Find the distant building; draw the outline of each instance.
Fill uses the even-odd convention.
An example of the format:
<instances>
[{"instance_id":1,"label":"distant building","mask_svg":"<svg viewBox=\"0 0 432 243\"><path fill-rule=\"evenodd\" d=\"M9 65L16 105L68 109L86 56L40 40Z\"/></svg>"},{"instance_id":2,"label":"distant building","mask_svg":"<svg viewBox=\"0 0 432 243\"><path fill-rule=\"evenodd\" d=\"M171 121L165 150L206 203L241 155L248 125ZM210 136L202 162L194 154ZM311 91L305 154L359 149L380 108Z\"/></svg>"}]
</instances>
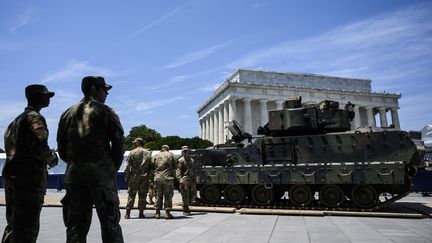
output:
<instances>
[{"instance_id":1,"label":"distant building","mask_svg":"<svg viewBox=\"0 0 432 243\"><path fill-rule=\"evenodd\" d=\"M352 124L353 129L362 126L377 126L377 120L382 128L392 124L400 130L398 114L400 94L393 94L372 92L371 85L371 80L335 77L313 74L272 72L268 71L245 70L239 69L219 87L207 101L198 108L200 131L200 137L211 141L216 144L224 142L229 133L225 126L226 121L236 120L241 124L246 132L255 135L259 126L265 125L268 121L268 110L282 109L283 102L290 96L302 96L302 103L317 103L323 100L334 100L339 102L342 108L349 101L355 105L355 118ZM389 124L387 114L389 110L391 121ZM375 118L376 114L379 119Z\"/></svg>"}]
</instances>

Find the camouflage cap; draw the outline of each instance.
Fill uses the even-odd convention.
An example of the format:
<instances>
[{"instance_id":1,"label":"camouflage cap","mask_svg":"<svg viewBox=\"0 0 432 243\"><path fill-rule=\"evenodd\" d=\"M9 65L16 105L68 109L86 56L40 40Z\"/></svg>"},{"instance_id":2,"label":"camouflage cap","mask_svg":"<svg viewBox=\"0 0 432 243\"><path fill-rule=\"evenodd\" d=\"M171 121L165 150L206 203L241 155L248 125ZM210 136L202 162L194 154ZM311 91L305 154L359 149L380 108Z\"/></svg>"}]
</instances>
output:
<instances>
[{"instance_id":1,"label":"camouflage cap","mask_svg":"<svg viewBox=\"0 0 432 243\"><path fill-rule=\"evenodd\" d=\"M133 143L139 143L143 144L144 142L145 141L141 138L135 138L133 141Z\"/></svg>"},{"instance_id":2,"label":"camouflage cap","mask_svg":"<svg viewBox=\"0 0 432 243\"><path fill-rule=\"evenodd\" d=\"M190 150L188 146L182 146L181 149L183 151L189 151Z\"/></svg>"},{"instance_id":3,"label":"camouflage cap","mask_svg":"<svg viewBox=\"0 0 432 243\"><path fill-rule=\"evenodd\" d=\"M162 148L163 149L169 150L170 149L168 145L163 145Z\"/></svg>"},{"instance_id":4,"label":"camouflage cap","mask_svg":"<svg viewBox=\"0 0 432 243\"><path fill-rule=\"evenodd\" d=\"M88 92L92 86L104 87L106 90L110 90L112 87L112 85L106 84L105 80L103 77L99 76L87 76L82 79L82 81L81 88L84 93Z\"/></svg>"},{"instance_id":5,"label":"camouflage cap","mask_svg":"<svg viewBox=\"0 0 432 243\"><path fill-rule=\"evenodd\" d=\"M27 86L25 89L25 97L28 98L33 96L37 94L41 94L49 96L50 98L54 96L55 94L55 93L48 90L46 86L38 84L34 84Z\"/></svg>"}]
</instances>

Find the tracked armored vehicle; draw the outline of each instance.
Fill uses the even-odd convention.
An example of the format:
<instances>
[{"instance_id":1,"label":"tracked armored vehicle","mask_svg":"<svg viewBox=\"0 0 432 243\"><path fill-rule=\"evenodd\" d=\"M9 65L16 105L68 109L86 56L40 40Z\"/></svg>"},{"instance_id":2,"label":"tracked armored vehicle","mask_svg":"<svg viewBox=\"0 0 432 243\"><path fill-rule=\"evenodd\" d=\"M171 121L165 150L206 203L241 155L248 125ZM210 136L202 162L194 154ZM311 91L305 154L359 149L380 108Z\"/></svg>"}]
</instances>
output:
<instances>
[{"instance_id":1,"label":"tracked armored vehicle","mask_svg":"<svg viewBox=\"0 0 432 243\"><path fill-rule=\"evenodd\" d=\"M269 124L258 129L258 136L253 137L243 131L236 121L230 122L228 128L234 136L224 144L217 145L212 149L196 150L192 152L197 172L197 185L199 192L198 203L207 206L230 206L241 207L352 210L374 210L403 197L409 193L412 187L412 180L417 166L422 166L423 162L407 132L391 128L365 127L350 131L350 124L354 117L353 104L349 103L341 110L338 102L326 100L316 105L301 105L301 99L294 98L286 101L282 110L269 111Z\"/></svg>"}]
</instances>

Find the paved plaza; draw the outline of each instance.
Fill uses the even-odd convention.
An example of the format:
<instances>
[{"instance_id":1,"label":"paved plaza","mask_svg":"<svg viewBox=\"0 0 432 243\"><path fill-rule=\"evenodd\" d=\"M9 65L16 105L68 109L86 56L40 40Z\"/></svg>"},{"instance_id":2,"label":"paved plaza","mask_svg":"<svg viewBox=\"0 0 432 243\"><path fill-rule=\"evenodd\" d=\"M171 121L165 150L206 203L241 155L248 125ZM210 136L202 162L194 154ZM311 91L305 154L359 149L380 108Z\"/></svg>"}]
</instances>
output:
<instances>
[{"instance_id":1,"label":"paved plaza","mask_svg":"<svg viewBox=\"0 0 432 243\"><path fill-rule=\"evenodd\" d=\"M418 242L432 242L432 218L425 217L417 219L401 218L372 217L332 216L293 216L271 215L253 215L234 213L220 213L196 212L191 216L184 217L180 211L173 211L174 220L153 219L154 209L145 211L146 219L138 219L138 210L132 211L130 220L120 219L125 242L249 242L355 242L407 242L411 243ZM65 229L62 219L62 211L60 207L44 207L41 216L41 227L38 242L45 243L52 243L65 242ZM88 238L88 243L101 242L100 227L95 212ZM422 197L418 194L412 194L401 201L410 204L417 204L428 208L432 202L432 198ZM48 191L46 199L52 204L64 194L63 192ZM3 230L5 223L5 207L0 205L0 226ZM126 191L120 191L121 203L125 201ZM180 196L176 191L174 202L178 204ZM4 199L4 191L0 190L0 204Z\"/></svg>"}]
</instances>

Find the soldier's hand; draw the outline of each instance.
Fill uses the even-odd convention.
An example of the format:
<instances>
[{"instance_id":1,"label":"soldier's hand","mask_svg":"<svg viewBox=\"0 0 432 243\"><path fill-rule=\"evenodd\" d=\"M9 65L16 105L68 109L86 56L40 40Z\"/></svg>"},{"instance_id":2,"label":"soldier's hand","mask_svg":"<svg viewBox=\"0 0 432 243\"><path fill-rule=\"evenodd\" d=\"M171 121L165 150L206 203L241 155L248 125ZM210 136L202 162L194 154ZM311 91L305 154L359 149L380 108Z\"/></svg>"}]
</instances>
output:
<instances>
[{"instance_id":1,"label":"soldier's hand","mask_svg":"<svg viewBox=\"0 0 432 243\"><path fill-rule=\"evenodd\" d=\"M55 167L58 163L59 158L58 158L57 154L53 151L52 152L52 158L48 163L48 167L49 169Z\"/></svg>"}]
</instances>

